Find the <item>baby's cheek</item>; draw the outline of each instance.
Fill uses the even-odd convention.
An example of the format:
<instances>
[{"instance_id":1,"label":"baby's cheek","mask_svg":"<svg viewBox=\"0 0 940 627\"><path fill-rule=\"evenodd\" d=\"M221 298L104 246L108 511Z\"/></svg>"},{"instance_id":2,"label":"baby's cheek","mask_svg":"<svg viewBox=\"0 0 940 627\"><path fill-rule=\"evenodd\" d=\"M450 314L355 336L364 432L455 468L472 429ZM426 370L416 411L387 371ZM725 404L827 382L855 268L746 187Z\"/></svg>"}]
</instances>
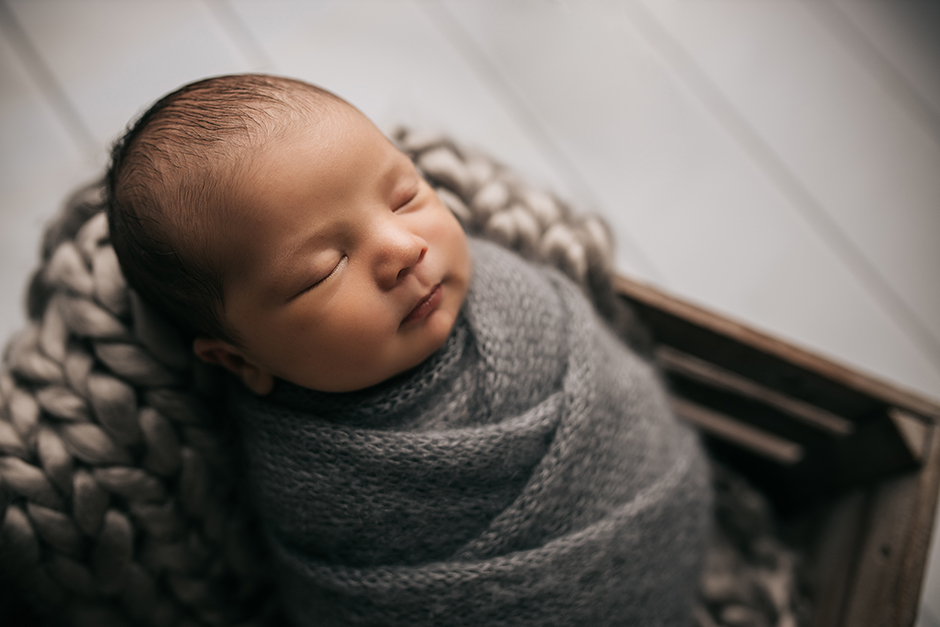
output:
<instances>
[{"instance_id":1,"label":"baby's cheek","mask_svg":"<svg viewBox=\"0 0 940 627\"><path fill-rule=\"evenodd\" d=\"M394 336L396 329L390 329L388 321L377 316L363 315L354 316L350 315L343 320L343 324L339 325L332 330L329 342L332 351L341 355L346 355L347 359L366 360L383 350L383 346Z\"/></svg>"}]
</instances>

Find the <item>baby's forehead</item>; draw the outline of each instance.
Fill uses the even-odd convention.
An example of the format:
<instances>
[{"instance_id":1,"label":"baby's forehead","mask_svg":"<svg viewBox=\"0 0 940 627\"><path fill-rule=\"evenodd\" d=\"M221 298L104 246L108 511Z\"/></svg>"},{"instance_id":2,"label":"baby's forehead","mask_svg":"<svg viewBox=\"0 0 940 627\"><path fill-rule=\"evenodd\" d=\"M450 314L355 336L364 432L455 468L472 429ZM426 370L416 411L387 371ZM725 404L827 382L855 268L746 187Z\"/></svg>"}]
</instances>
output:
<instances>
[{"instance_id":1,"label":"baby's forehead","mask_svg":"<svg viewBox=\"0 0 940 627\"><path fill-rule=\"evenodd\" d=\"M368 118L351 106L345 104L311 117L279 116L267 135L248 146L237 146L212 169L218 193L210 206L206 207L210 246L217 259L227 261L226 266L236 268L252 261L240 253L240 241L254 249L259 237L274 233L290 241L298 234L299 207L306 207L306 215L315 219L304 224L320 225L325 229L341 228L330 222L331 208L341 208L347 224L349 220L348 204L365 198L408 193L407 187L416 174L412 161L394 146ZM273 256L279 256L277 251L266 251Z\"/></svg>"},{"instance_id":2,"label":"baby's forehead","mask_svg":"<svg viewBox=\"0 0 940 627\"><path fill-rule=\"evenodd\" d=\"M405 162L394 169L401 170L412 162L360 111L343 100L320 100L315 111L301 108L278 109L271 112L263 125L262 131L251 136L248 141L239 140L218 145L208 171L213 184L218 190L218 200L211 209L214 215L228 219L235 218L237 213L253 211L253 201L265 202L264 190L272 190L269 181L255 176L259 171L270 170L281 185L288 188L295 184L310 186L316 177L299 177L295 174L288 178L281 178L277 175L298 158L306 161L314 170L322 163L336 168L341 177L344 159L336 160L337 152L343 153L353 146L378 140L397 154ZM298 140L314 145L322 140L327 147L324 152L306 150L298 146Z\"/></svg>"}]
</instances>

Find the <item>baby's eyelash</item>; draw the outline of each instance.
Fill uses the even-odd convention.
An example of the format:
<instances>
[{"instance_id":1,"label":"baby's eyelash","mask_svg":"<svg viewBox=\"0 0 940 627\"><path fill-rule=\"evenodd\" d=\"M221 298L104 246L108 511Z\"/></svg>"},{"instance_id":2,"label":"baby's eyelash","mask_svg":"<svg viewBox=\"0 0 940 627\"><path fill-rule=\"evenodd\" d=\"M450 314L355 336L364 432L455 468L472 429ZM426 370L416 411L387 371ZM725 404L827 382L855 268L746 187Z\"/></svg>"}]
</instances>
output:
<instances>
[{"instance_id":1,"label":"baby's eyelash","mask_svg":"<svg viewBox=\"0 0 940 627\"><path fill-rule=\"evenodd\" d=\"M412 202L418 196L420 192L420 188L416 188L413 193L410 193L404 201L399 203L395 210L403 208Z\"/></svg>"},{"instance_id":2,"label":"baby's eyelash","mask_svg":"<svg viewBox=\"0 0 940 627\"><path fill-rule=\"evenodd\" d=\"M338 270L347 262L348 256L343 254L339 261L330 272L330 273L307 288L301 293L305 293L317 287L335 275Z\"/></svg>"}]
</instances>

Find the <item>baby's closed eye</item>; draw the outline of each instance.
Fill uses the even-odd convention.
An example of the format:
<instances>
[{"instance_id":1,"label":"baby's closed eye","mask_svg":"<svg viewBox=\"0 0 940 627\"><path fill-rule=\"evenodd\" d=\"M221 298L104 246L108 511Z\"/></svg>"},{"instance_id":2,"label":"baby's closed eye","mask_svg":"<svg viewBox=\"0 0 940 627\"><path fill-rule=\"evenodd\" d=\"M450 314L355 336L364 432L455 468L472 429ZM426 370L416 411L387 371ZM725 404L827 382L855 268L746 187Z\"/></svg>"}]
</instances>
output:
<instances>
[{"instance_id":1,"label":"baby's closed eye","mask_svg":"<svg viewBox=\"0 0 940 627\"><path fill-rule=\"evenodd\" d=\"M417 188L405 195L403 199L399 200L396 204L395 211L397 211L408 206L411 203L417 198L419 190Z\"/></svg>"},{"instance_id":2,"label":"baby's closed eye","mask_svg":"<svg viewBox=\"0 0 940 627\"><path fill-rule=\"evenodd\" d=\"M348 256L343 254L335 264L324 274L318 274L319 278L314 278L314 280L291 298L292 300L318 287L328 281L344 268L348 261Z\"/></svg>"},{"instance_id":3,"label":"baby's closed eye","mask_svg":"<svg viewBox=\"0 0 940 627\"><path fill-rule=\"evenodd\" d=\"M419 197L422 191L422 180L417 174L417 172L413 172L413 176L409 176L395 186L395 190L392 196L390 205L395 212L406 207Z\"/></svg>"}]
</instances>

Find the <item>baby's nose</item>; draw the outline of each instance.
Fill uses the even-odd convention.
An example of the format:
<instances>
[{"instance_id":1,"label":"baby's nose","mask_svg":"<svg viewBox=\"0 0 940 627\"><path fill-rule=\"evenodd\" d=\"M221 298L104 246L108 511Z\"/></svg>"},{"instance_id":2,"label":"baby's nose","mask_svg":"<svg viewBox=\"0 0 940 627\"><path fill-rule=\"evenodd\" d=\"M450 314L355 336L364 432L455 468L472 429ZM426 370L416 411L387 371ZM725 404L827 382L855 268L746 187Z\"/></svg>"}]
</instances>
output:
<instances>
[{"instance_id":1,"label":"baby's nose","mask_svg":"<svg viewBox=\"0 0 940 627\"><path fill-rule=\"evenodd\" d=\"M383 285L387 288L393 287L405 279L424 258L428 249L427 244L422 238L410 232L394 230L383 238L378 257L378 275Z\"/></svg>"},{"instance_id":2,"label":"baby's nose","mask_svg":"<svg viewBox=\"0 0 940 627\"><path fill-rule=\"evenodd\" d=\"M416 257L412 254L413 259L405 264L399 271L396 280L401 281L416 265L422 261L426 253L427 248L423 246L420 246L417 251L417 255Z\"/></svg>"}]
</instances>

